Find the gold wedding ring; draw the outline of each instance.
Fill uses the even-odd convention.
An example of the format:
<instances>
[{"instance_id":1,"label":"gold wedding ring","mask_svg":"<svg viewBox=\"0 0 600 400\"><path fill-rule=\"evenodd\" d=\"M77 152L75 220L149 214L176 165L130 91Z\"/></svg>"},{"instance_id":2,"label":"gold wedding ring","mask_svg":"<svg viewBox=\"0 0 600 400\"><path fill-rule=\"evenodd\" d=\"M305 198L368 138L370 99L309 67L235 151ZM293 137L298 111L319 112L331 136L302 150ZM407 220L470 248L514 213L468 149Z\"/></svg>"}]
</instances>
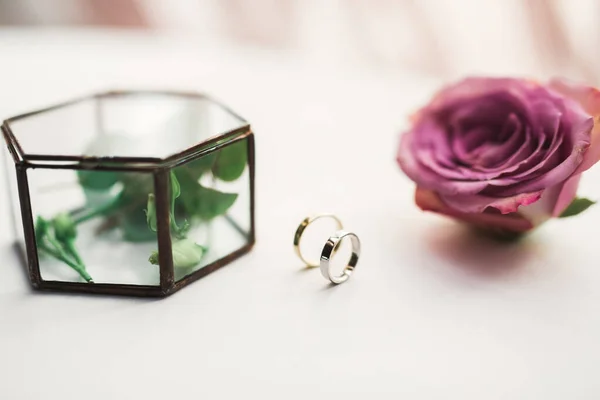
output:
<instances>
[{"instance_id":1,"label":"gold wedding ring","mask_svg":"<svg viewBox=\"0 0 600 400\"><path fill-rule=\"evenodd\" d=\"M320 266L322 260L311 261L304 257L301 251L300 246L300 242L303 234L307 227L312 223L319 219L326 218L332 219L336 222L337 228L336 230L340 230L343 229L343 224L339 218L332 214L319 214L314 216L308 217L303 220L298 227L295 233L293 242L295 251L299 258L305 263L307 267L315 268ZM333 249L334 252L337 249Z\"/></svg>"}]
</instances>

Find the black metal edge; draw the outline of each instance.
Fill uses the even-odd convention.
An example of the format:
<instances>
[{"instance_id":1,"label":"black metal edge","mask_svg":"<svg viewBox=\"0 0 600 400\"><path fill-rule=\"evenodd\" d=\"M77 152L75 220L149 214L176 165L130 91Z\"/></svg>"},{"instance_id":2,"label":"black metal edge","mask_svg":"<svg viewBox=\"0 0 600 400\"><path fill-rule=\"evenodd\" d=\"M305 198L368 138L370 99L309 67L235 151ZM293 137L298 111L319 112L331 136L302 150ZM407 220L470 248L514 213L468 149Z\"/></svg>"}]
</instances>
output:
<instances>
[{"instance_id":1,"label":"black metal edge","mask_svg":"<svg viewBox=\"0 0 600 400\"><path fill-rule=\"evenodd\" d=\"M160 89L136 89L132 90L124 89L113 89L99 92L93 95L96 99L104 99L116 97L129 97L147 95L180 97L212 100L202 93L193 91Z\"/></svg>"},{"instance_id":2,"label":"black metal edge","mask_svg":"<svg viewBox=\"0 0 600 400\"><path fill-rule=\"evenodd\" d=\"M256 209L256 197L255 199L256 194L255 190L256 182L256 162L255 139L255 134L251 131L248 137L248 156L250 187L250 210L251 216L250 237L250 241L254 243L256 240L256 225L255 227L256 219L255 215Z\"/></svg>"},{"instance_id":3,"label":"black metal edge","mask_svg":"<svg viewBox=\"0 0 600 400\"><path fill-rule=\"evenodd\" d=\"M60 102L51 106L39 109L11 117L4 120L4 124L8 125L17 121L30 117L43 113L53 111L65 107L71 106L84 101L92 100L97 96L93 95L86 95L84 96L80 96L70 100L66 101Z\"/></svg>"},{"instance_id":4,"label":"black metal edge","mask_svg":"<svg viewBox=\"0 0 600 400\"><path fill-rule=\"evenodd\" d=\"M27 154L24 159L27 161L38 161L61 162L75 162L91 164L93 163L98 164L127 163L147 164L158 165L163 161L161 158L153 157L138 157L116 156L83 156L61 155Z\"/></svg>"},{"instance_id":5,"label":"black metal edge","mask_svg":"<svg viewBox=\"0 0 600 400\"><path fill-rule=\"evenodd\" d=\"M166 294L161 290L160 286L122 284L102 283L67 282L57 281L42 281L37 289L41 290L62 292L109 295L148 297L164 297Z\"/></svg>"},{"instance_id":6,"label":"black metal edge","mask_svg":"<svg viewBox=\"0 0 600 400\"><path fill-rule=\"evenodd\" d=\"M132 172L151 173L161 168L161 164L139 164L135 163L121 162L120 165L113 165L116 163L106 161L105 163L94 161L85 161L73 163L63 163L59 164L25 161L24 164L31 168L48 169L86 170L107 171Z\"/></svg>"},{"instance_id":7,"label":"black metal edge","mask_svg":"<svg viewBox=\"0 0 600 400\"><path fill-rule=\"evenodd\" d=\"M39 288L42 279L40 274L39 263L32 210L29 189L27 173L27 166L20 164L16 165L17 182L21 212L22 222L23 226L27 257L27 266L30 282L34 288Z\"/></svg>"},{"instance_id":8,"label":"black metal edge","mask_svg":"<svg viewBox=\"0 0 600 400\"><path fill-rule=\"evenodd\" d=\"M14 136L9 126L5 122L0 128L2 132L6 145L15 163L23 161L23 153L18 142Z\"/></svg>"},{"instance_id":9,"label":"black metal edge","mask_svg":"<svg viewBox=\"0 0 600 400\"><path fill-rule=\"evenodd\" d=\"M161 170L154 173L154 188L156 205L158 253L159 259L160 281L160 287L163 293L168 293L172 288L174 284L174 272L171 243L169 206L170 186L169 170Z\"/></svg>"}]
</instances>

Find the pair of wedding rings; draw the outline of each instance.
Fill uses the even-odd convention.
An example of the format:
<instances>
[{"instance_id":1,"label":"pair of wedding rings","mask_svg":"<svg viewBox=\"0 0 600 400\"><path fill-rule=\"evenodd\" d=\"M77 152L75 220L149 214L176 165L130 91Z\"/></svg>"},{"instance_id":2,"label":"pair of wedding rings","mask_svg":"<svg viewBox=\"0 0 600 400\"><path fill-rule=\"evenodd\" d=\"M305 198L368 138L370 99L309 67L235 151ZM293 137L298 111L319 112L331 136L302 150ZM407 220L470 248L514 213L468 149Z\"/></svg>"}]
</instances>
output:
<instances>
[{"instance_id":1,"label":"pair of wedding rings","mask_svg":"<svg viewBox=\"0 0 600 400\"><path fill-rule=\"evenodd\" d=\"M319 267L323 277L327 279L334 284L339 284L348 280L356 267L361 252L360 241L357 235L351 232L343 230L343 225L340 219L334 215L330 214L321 214L305 218L300 224L297 229L294 236L294 245L295 251L299 258L305 263L307 267ZM335 221L338 230L331 235L324 245L318 262L305 258L300 249L300 241L307 227L320 218L329 218ZM352 251L348 262L340 275L332 274L330 261L340 245L345 238L351 239Z\"/></svg>"}]
</instances>

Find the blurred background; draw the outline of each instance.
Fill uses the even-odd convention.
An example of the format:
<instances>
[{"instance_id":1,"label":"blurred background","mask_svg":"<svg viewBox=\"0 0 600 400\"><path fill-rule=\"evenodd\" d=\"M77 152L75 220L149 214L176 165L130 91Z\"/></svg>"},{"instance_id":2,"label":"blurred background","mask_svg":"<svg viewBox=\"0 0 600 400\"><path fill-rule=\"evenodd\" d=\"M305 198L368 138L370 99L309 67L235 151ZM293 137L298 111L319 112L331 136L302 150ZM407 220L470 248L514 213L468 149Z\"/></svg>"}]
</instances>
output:
<instances>
[{"instance_id":1,"label":"blurred background","mask_svg":"<svg viewBox=\"0 0 600 400\"><path fill-rule=\"evenodd\" d=\"M0 27L32 30L43 36L43 29L65 28L73 30L112 29L145 32L155 35L176 37L185 42L193 42L200 46L220 46L231 45L267 49L325 63L362 66L383 70L412 70L448 79L469 73L548 75L558 74L596 81L600 58L597 42L600 37L600 3L595 0L508 0L496 1L464 0L171 0L0 0Z\"/></svg>"},{"instance_id":2,"label":"blurred background","mask_svg":"<svg viewBox=\"0 0 600 400\"><path fill-rule=\"evenodd\" d=\"M377 181L389 182L390 202L400 201L412 211L411 182L402 176L394 162L398 133L406 127L407 116L428 100L441 85L471 74L527 76L541 80L556 75L600 85L600 23L600 2L593 0L172 0L0 0L0 119L106 89L178 89L211 93L251 122L261 141L257 169L270 178L258 184L261 203L269 212L295 219L305 215L292 215L300 201L306 209L334 209L341 213L339 199L347 197L351 189L363 194L365 188L348 184L330 185L331 180L339 181L341 173L331 167L331 160L363 160L345 166L345 173L371 185L373 191L380 191ZM368 204L348 203L348 213L370 212ZM294 184L294 188L282 198L279 186ZM583 182L594 182L599 178L590 172ZM314 196L313 187L321 187L321 196ZM368 161L363 158L365 152L377 156ZM599 185L586 185L591 189L600 193ZM306 153L311 155L312 162L306 162ZM395 187L403 181L407 188ZM363 140L369 134L374 140Z\"/></svg>"}]
</instances>

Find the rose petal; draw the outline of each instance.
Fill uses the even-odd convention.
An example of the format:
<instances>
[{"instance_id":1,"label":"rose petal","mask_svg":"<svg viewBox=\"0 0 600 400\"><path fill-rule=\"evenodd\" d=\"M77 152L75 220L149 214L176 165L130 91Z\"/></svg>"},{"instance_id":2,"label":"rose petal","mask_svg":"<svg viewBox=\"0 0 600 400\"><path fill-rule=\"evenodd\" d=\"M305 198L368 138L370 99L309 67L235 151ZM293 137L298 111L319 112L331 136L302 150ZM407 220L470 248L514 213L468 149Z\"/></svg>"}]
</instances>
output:
<instances>
[{"instance_id":1,"label":"rose petal","mask_svg":"<svg viewBox=\"0 0 600 400\"><path fill-rule=\"evenodd\" d=\"M579 174L587 170L597 163L600 159L600 118L596 118L594 121L594 126L591 133L590 145L584 155L581 163L574 173L575 174Z\"/></svg>"},{"instance_id":2,"label":"rose petal","mask_svg":"<svg viewBox=\"0 0 600 400\"><path fill-rule=\"evenodd\" d=\"M519 164L518 168L514 169L507 169L504 173L505 176L504 185L508 185L512 183L517 183L522 182L526 179L530 179L540 175L537 171L544 171L550 169L560 162L561 155L559 149L563 143L563 138L560 134L555 134L551 141L550 146L545 152L543 150L545 138L543 137L539 138L537 147L528 159Z\"/></svg>"},{"instance_id":3,"label":"rose petal","mask_svg":"<svg viewBox=\"0 0 600 400\"><path fill-rule=\"evenodd\" d=\"M515 114L510 114L499 135L505 137L504 142L494 143L487 146L481 146L477 154L477 163L472 167L479 170L494 167L506 160L511 158L522 146L524 140L523 135L523 128L519 119Z\"/></svg>"},{"instance_id":4,"label":"rose petal","mask_svg":"<svg viewBox=\"0 0 600 400\"><path fill-rule=\"evenodd\" d=\"M558 151L563 142L564 138L560 132L562 112L558 110L554 104L547 100L545 101L536 101L531 105L534 116L534 126L538 126L538 129L532 131L526 136L531 136L535 135L537 139L537 147L527 159L515 166L504 170L503 177L507 178L500 186L505 186L525 181L539 176L561 162L562 155ZM486 192L493 195L496 193L492 187ZM550 137L549 145L547 144Z\"/></svg>"},{"instance_id":5,"label":"rose petal","mask_svg":"<svg viewBox=\"0 0 600 400\"><path fill-rule=\"evenodd\" d=\"M542 191L536 191L538 192L519 194L511 197L501 198L479 195L473 195L469 196L461 195L446 195L440 194L440 199L448 206L461 212L468 213L479 213L483 212L489 207L495 208L503 214L515 213L521 205L526 206L538 201L541 197Z\"/></svg>"},{"instance_id":6,"label":"rose petal","mask_svg":"<svg viewBox=\"0 0 600 400\"><path fill-rule=\"evenodd\" d=\"M552 212L552 217L557 217L561 215L564 210L568 207L575 198L581 177L581 173L573 176L568 180L561 185L556 185L559 186L555 189L559 191L557 200L555 202Z\"/></svg>"},{"instance_id":7,"label":"rose petal","mask_svg":"<svg viewBox=\"0 0 600 400\"><path fill-rule=\"evenodd\" d=\"M585 153L589 146L589 134L593 123L590 118L578 126L573 127L574 144L569 155L564 161L550 169L545 173L533 179L526 180L527 174L503 179L497 179L491 185L495 187L485 190L486 194L502 195L511 196L525 192L533 192L546 189L560 183L577 174L577 170L582 162ZM544 164L549 163L546 160Z\"/></svg>"},{"instance_id":8,"label":"rose petal","mask_svg":"<svg viewBox=\"0 0 600 400\"><path fill-rule=\"evenodd\" d=\"M537 83L514 78L469 77L452 85L446 87L439 91L426 109L429 111L442 109L458 102L471 102L474 98L478 101L494 93L498 93L502 95L510 94L514 99L518 99L520 106L526 108L527 102L524 101L523 94L525 90L540 87Z\"/></svg>"},{"instance_id":9,"label":"rose petal","mask_svg":"<svg viewBox=\"0 0 600 400\"><path fill-rule=\"evenodd\" d=\"M576 197L576 193L581 175L579 174L572 177L568 180L545 190L542 195L541 199L532 205L521 207L518 212L534 224L533 225L537 226L553 217L558 217L571 202Z\"/></svg>"},{"instance_id":10,"label":"rose petal","mask_svg":"<svg viewBox=\"0 0 600 400\"><path fill-rule=\"evenodd\" d=\"M534 228L530 221L525 218L518 213L506 214L482 213L462 213L447 206L435 192L417 187L415 194L415 202L423 211L431 211L467 222L467 223L485 228L495 228L519 233L528 231Z\"/></svg>"},{"instance_id":11,"label":"rose petal","mask_svg":"<svg viewBox=\"0 0 600 400\"><path fill-rule=\"evenodd\" d=\"M532 159L542 146L542 142L538 142L537 148L533 146L532 135L527 133L527 128L524 128L525 132L523 133L524 141L520 148L516 150L512 156L505 160L505 162L494 168L489 169L489 172L494 172L496 177L514 172L520 168L525 162L531 162Z\"/></svg>"},{"instance_id":12,"label":"rose petal","mask_svg":"<svg viewBox=\"0 0 600 400\"><path fill-rule=\"evenodd\" d=\"M491 135L490 128L480 126L472 129L467 132L455 133L452 141L451 148L457 160L459 160L465 164L468 164L472 162L473 153L476 152L479 147L488 142Z\"/></svg>"},{"instance_id":13,"label":"rose petal","mask_svg":"<svg viewBox=\"0 0 600 400\"><path fill-rule=\"evenodd\" d=\"M549 82L549 87L555 91L571 99L576 102L590 115L594 118L594 128L591 133L590 141L590 145L585 154L582 162L575 172L576 175L587 170L600 160L600 91L595 88L574 83L564 79L554 79Z\"/></svg>"},{"instance_id":14,"label":"rose petal","mask_svg":"<svg viewBox=\"0 0 600 400\"><path fill-rule=\"evenodd\" d=\"M421 163L416 157L418 153L414 148L414 130L403 135L401 139L397 159L400 166L406 175L420 186L427 188L434 189L450 194L474 194L479 192L489 184L485 181L462 181L445 179Z\"/></svg>"}]
</instances>

